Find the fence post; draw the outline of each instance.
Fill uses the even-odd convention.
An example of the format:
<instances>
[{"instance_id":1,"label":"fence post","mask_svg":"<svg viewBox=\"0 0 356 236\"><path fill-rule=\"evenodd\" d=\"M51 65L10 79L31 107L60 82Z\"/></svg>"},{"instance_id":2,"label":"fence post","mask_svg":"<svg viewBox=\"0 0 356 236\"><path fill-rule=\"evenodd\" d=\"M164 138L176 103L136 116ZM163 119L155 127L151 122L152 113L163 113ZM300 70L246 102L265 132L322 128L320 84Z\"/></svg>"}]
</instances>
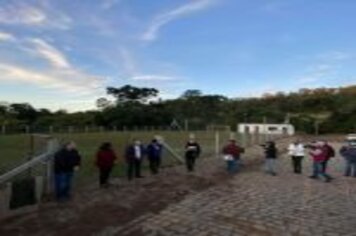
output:
<instances>
[{"instance_id":1,"label":"fence post","mask_svg":"<svg viewBox=\"0 0 356 236\"><path fill-rule=\"evenodd\" d=\"M6 133L6 125L2 125L2 127L1 131L4 136Z\"/></svg>"},{"instance_id":2,"label":"fence post","mask_svg":"<svg viewBox=\"0 0 356 236\"><path fill-rule=\"evenodd\" d=\"M53 158L57 150L59 145L57 140L56 139L52 139L48 141L47 148L48 157L46 167L46 177L45 179L46 183L45 190L46 194L52 194L53 190L54 175L53 162L54 164Z\"/></svg>"},{"instance_id":3,"label":"fence post","mask_svg":"<svg viewBox=\"0 0 356 236\"><path fill-rule=\"evenodd\" d=\"M216 158L219 158L220 154L220 134L221 133L217 132L215 134L215 150Z\"/></svg>"}]
</instances>

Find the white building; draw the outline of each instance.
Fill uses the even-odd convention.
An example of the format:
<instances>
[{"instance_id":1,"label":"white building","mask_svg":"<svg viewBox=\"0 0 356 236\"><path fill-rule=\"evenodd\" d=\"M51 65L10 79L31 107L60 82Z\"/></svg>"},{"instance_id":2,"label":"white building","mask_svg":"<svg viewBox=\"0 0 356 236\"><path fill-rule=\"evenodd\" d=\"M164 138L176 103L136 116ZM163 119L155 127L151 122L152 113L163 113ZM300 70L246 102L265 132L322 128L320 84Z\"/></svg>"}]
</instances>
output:
<instances>
[{"instance_id":1,"label":"white building","mask_svg":"<svg viewBox=\"0 0 356 236\"><path fill-rule=\"evenodd\" d=\"M295 129L293 125L289 124L265 124L257 123L253 124L249 123L242 123L238 125L238 132L242 134L248 134L246 133L255 134L269 134L274 135L272 134L281 135L294 135L295 133Z\"/></svg>"}]
</instances>

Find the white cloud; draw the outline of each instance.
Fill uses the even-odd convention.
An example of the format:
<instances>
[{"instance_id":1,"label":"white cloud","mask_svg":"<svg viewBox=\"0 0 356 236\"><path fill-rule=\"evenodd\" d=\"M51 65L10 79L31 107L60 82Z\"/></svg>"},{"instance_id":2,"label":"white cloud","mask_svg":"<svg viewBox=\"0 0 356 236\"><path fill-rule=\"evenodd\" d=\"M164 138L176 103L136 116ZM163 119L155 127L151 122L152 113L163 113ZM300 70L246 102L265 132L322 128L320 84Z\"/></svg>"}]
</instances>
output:
<instances>
[{"instance_id":1,"label":"white cloud","mask_svg":"<svg viewBox=\"0 0 356 236\"><path fill-rule=\"evenodd\" d=\"M16 40L14 36L13 35L9 33L3 32L0 31L0 41L14 41Z\"/></svg>"},{"instance_id":2,"label":"white cloud","mask_svg":"<svg viewBox=\"0 0 356 236\"><path fill-rule=\"evenodd\" d=\"M100 79L85 74L78 71L73 70L55 71L38 71L15 65L0 63L0 75L1 73L0 81L5 82L11 82L9 83L17 82L34 85L44 88L48 88L67 92L76 93L87 94L95 92L98 88L102 87Z\"/></svg>"},{"instance_id":3,"label":"white cloud","mask_svg":"<svg viewBox=\"0 0 356 236\"><path fill-rule=\"evenodd\" d=\"M193 0L188 3L177 8L163 13L156 16L151 23L142 36L142 40L147 41L152 41L156 39L159 31L162 27L172 21L180 18L189 14L203 10L213 5L216 1L217 0Z\"/></svg>"},{"instance_id":4,"label":"white cloud","mask_svg":"<svg viewBox=\"0 0 356 236\"><path fill-rule=\"evenodd\" d=\"M64 54L54 47L42 39L36 38L30 40L30 41L35 47L34 52L38 55L46 60L53 66L57 68L61 68L66 69L70 68L70 64Z\"/></svg>"},{"instance_id":5,"label":"white cloud","mask_svg":"<svg viewBox=\"0 0 356 236\"><path fill-rule=\"evenodd\" d=\"M69 29L72 23L72 19L68 16L61 12L57 9L52 7L48 4L36 4L31 5L25 1L14 1L0 6L0 24L9 25L14 25L39 26L51 28L56 28L65 30Z\"/></svg>"},{"instance_id":6,"label":"white cloud","mask_svg":"<svg viewBox=\"0 0 356 236\"><path fill-rule=\"evenodd\" d=\"M10 4L4 5L0 7L0 23L5 24L17 24L34 25L38 25L43 23L46 19L47 18L45 13L39 9L33 6L31 6L27 4L22 3L19 3L15 4Z\"/></svg>"}]
</instances>

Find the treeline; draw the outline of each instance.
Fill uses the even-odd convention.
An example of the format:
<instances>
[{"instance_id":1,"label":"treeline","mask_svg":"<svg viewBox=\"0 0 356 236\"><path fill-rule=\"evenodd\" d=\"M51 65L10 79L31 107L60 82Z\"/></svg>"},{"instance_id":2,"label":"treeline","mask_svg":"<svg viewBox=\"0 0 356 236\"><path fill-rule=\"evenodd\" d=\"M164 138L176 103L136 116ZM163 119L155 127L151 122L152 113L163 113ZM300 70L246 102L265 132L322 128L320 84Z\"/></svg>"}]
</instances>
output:
<instances>
[{"instance_id":1,"label":"treeline","mask_svg":"<svg viewBox=\"0 0 356 236\"><path fill-rule=\"evenodd\" d=\"M265 120L270 123L291 122L300 132L313 133L317 130L321 133L341 133L356 132L356 86L337 88L302 89L297 92L288 93L266 94L260 98L231 99L220 95L207 95L198 90L188 90L178 98L170 100L162 100L158 98L160 92L153 88L139 88L127 85L120 88L108 88L107 93L112 97L113 101L102 98L97 99L98 110L91 111L70 113L64 111L52 112L46 109L35 109L29 104L9 104L4 102L0 104L0 125L19 127L30 126L35 130L41 127L64 127L73 126L77 127L92 126L100 126L108 128L117 127L155 127L170 126L174 120L182 127L185 120L189 120L189 127L193 129L202 129L209 125L229 125L234 128L238 122L261 122Z\"/></svg>"}]
</instances>

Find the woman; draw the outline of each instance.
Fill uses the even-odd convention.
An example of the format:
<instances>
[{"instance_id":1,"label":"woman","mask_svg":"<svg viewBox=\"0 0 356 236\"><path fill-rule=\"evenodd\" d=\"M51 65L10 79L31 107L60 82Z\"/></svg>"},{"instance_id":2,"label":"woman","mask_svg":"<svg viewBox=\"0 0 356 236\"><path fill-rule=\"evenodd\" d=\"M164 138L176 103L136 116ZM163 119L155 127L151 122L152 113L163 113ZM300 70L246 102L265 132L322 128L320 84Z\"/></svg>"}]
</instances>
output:
<instances>
[{"instance_id":1,"label":"woman","mask_svg":"<svg viewBox=\"0 0 356 236\"><path fill-rule=\"evenodd\" d=\"M276 170L276 163L277 155L278 151L274 142L272 140L265 145L262 146L265 148L265 159L266 157L265 168L266 172L272 175L272 176L276 176L277 175Z\"/></svg>"},{"instance_id":2,"label":"woman","mask_svg":"<svg viewBox=\"0 0 356 236\"><path fill-rule=\"evenodd\" d=\"M291 156L292 160L293 167L295 175L296 174L301 174L302 172L302 162L305 156L305 149L303 144L298 140L296 142L289 145L288 150L289 156Z\"/></svg>"},{"instance_id":3,"label":"woman","mask_svg":"<svg viewBox=\"0 0 356 236\"><path fill-rule=\"evenodd\" d=\"M186 153L185 151L186 165L188 172L193 172L195 168L195 163L197 158L200 156L201 152L201 148L197 141L196 141L194 137L191 137L187 143L185 147Z\"/></svg>"},{"instance_id":4,"label":"woman","mask_svg":"<svg viewBox=\"0 0 356 236\"><path fill-rule=\"evenodd\" d=\"M236 140L233 139L229 141L229 145L228 143L223 149L223 152L224 158L227 164L227 170L229 174L233 174L237 172L239 168L240 154L243 153L244 150L236 144Z\"/></svg>"},{"instance_id":5,"label":"woman","mask_svg":"<svg viewBox=\"0 0 356 236\"><path fill-rule=\"evenodd\" d=\"M100 187L106 188L110 186L108 181L117 157L116 156L115 152L113 151L111 143L107 142L106 142L101 145L101 146L98 151L96 157L96 165L99 169L100 173L99 178Z\"/></svg>"}]
</instances>

